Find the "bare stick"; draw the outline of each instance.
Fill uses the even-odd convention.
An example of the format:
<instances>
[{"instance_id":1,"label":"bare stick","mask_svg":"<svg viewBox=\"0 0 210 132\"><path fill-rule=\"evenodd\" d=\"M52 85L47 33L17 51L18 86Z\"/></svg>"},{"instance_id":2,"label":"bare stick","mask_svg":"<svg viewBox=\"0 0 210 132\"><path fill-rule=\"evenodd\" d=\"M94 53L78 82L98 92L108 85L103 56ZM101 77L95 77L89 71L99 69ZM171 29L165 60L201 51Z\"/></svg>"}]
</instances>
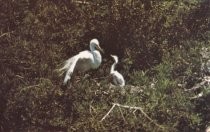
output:
<instances>
[{"instance_id":1,"label":"bare stick","mask_svg":"<svg viewBox=\"0 0 210 132\"><path fill-rule=\"evenodd\" d=\"M119 107L127 108L131 109L140 110L142 108L140 107L134 107L126 105L122 105L118 103L113 103L113 105L117 105Z\"/></svg>"},{"instance_id":2,"label":"bare stick","mask_svg":"<svg viewBox=\"0 0 210 132\"><path fill-rule=\"evenodd\" d=\"M6 32L8 33L4 33L0 35L0 38L7 35L11 35L9 34L13 32Z\"/></svg>"},{"instance_id":3,"label":"bare stick","mask_svg":"<svg viewBox=\"0 0 210 132\"><path fill-rule=\"evenodd\" d=\"M19 75L14 75L17 77L21 79L24 79L24 77Z\"/></svg>"},{"instance_id":4,"label":"bare stick","mask_svg":"<svg viewBox=\"0 0 210 132\"><path fill-rule=\"evenodd\" d=\"M95 114L96 112L95 108L91 105L88 105L91 107L89 108L90 110L89 109L91 116L93 111Z\"/></svg>"},{"instance_id":5,"label":"bare stick","mask_svg":"<svg viewBox=\"0 0 210 132\"><path fill-rule=\"evenodd\" d=\"M106 115L99 121L102 122L110 113L113 109L114 109L115 105L114 103L113 105Z\"/></svg>"},{"instance_id":6,"label":"bare stick","mask_svg":"<svg viewBox=\"0 0 210 132\"><path fill-rule=\"evenodd\" d=\"M185 89L186 92L190 91L194 91L198 89L202 88L202 86L207 82L205 81L200 82L202 83L197 84L191 88L189 89Z\"/></svg>"},{"instance_id":7,"label":"bare stick","mask_svg":"<svg viewBox=\"0 0 210 132\"><path fill-rule=\"evenodd\" d=\"M158 124L153 120L143 111L141 107L134 107L126 105L122 105L118 103L113 103L113 105L106 115L99 121L102 122L110 113L114 108L116 106L120 107L118 108L122 107L123 108L134 109L134 113L133 111L134 114L136 110L140 110L143 115L150 121L157 126L163 129L164 129L164 127ZM124 120L125 122L125 119L123 115L122 115ZM122 114L121 108L120 110L121 114Z\"/></svg>"},{"instance_id":8,"label":"bare stick","mask_svg":"<svg viewBox=\"0 0 210 132\"><path fill-rule=\"evenodd\" d=\"M122 117L125 123L126 122L127 123L124 116L120 107L118 107L122 116Z\"/></svg>"},{"instance_id":9,"label":"bare stick","mask_svg":"<svg viewBox=\"0 0 210 132\"><path fill-rule=\"evenodd\" d=\"M75 3L82 4L91 4L89 2L83 1L74 1Z\"/></svg>"},{"instance_id":10,"label":"bare stick","mask_svg":"<svg viewBox=\"0 0 210 132\"><path fill-rule=\"evenodd\" d=\"M164 128L158 124L153 120L143 111L141 107L133 107L126 105L122 105L118 103L112 103L115 105L119 107L127 108L136 110L140 110L143 115L149 120L157 126L161 128Z\"/></svg>"},{"instance_id":11,"label":"bare stick","mask_svg":"<svg viewBox=\"0 0 210 132\"><path fill-rule=\"evenodd\" d=\"M133 113L133 114L135 118L136 120L137 118L135 112L138 110L134 110Z\"/></svg>"},{"instance_id":12,"label":"bare stick","mask_svg":"<svg viewBox=\"0 0 210 132\"><path fill-rule=\"evenodd\" d=\"M24 90L36 87L39 87L39 85L30 85L32 86L28 86L21 89L20 92L24 91Z\"/></svg>"},{"instance_id":13,"label":"bare stick","mask_svg":"<svg viewBox=\"0 0 210 132\"><path fill-rule=\"evenodd\" d=\"M210 83L210 77L208 76L204 76L206 77L203 77L202 81L203 79L203 81L197 84L191 88L189 89L185 89L185 91L194 91L198 89L203 88L203 86L207 85L205 84L209 85Z\"/></svg>"},{"instance_id":14,"label":"bare stick","mask_svg":"<svg viewBox=\"0 0 210 132\"><path fill-rule=\"evenodd\" d=\"M199 94L192 97L190 97L188 98L192 100L193 99L197 99L203 97L203 92L199 93Z\"/></svg>"}]
</instances>

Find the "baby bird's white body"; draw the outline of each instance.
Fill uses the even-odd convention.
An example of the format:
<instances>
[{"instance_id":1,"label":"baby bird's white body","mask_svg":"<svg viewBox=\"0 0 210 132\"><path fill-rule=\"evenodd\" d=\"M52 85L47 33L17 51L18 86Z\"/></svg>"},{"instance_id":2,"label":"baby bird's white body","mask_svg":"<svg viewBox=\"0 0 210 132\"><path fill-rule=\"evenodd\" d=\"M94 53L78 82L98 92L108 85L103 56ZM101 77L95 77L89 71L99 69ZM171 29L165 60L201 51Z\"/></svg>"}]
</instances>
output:
<instances>
[{"instance_id":1,"label":"baby bird's white body","mask_svg":"<svg viewBox=\"0 0 210 132\"><path fill-rule=\"evenodd\" d=\"M114 60L115 61L111 67L110 74L112 76L113 82L116 86L121 86L121 87L125 86L125 81L123 75L122 77L122 73L121 75L117 70L116 72L115 67L118 62L118 57L114 55L111 55L111 56Z\"/></svg>"}]
</instances>

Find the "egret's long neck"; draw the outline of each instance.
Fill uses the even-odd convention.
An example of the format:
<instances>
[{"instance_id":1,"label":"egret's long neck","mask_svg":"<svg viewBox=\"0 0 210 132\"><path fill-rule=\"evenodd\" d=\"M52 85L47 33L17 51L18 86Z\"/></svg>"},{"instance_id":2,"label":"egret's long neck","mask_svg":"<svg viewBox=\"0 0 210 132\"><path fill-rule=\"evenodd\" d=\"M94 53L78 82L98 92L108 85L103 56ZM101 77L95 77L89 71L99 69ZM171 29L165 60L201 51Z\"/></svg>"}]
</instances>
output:
<instances>
[{"instance_id":1,"label":"egret's long neck","mask_svg":"<svg viewBox=\"0 0 210 132\"><path fill-rule=\"evenodd\" d=\"M93 54L94 49L95 51L95 47L91 42L90 46L90 50Z\"/></svg>"},{"instance_id":2,"label":"egret's long neck","mask_svg":"<svg viewBox=\"0 0 210 132\"><path fill-rule=\"evenodd\" d=\"M90 44L90 50L93 55L94 60L95 62L96 56L94 50L95 52L95 46L92 44Z\"/></svg>"},{"instance_id":3,"label":"egret's long neck","mask_svg":"<svg viewBox=\"0 0 210 132\"><path fill-rule=\"evenodd\" d=\"M99 52L99 50L98 52L95 48L95 45L93 44L91 44L90 47L91 52L93 56L93 62L94 66L98 67L101 63L102 59L101 60L101 56Z\"/></svg>"},{"instance_id":4,"label":"egret's long neck","mask_svg":"<svg viewBox=\"0 0 210 132\"><path fill-rule=\"evenodd\" d=\"M113 73L116 65L118 63L114 62L111 67L110 73Z\"/></svg>"}]
</instances>

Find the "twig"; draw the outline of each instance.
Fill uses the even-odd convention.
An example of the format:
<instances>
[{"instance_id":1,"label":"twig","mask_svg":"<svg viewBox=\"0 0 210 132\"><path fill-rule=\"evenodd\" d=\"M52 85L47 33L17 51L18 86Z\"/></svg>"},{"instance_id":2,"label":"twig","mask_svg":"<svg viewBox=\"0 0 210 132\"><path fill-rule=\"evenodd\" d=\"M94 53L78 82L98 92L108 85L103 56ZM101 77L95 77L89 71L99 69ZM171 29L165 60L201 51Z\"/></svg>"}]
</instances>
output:
<instances>
[{"instance_id":1,"label":"twig","mask_svg":"<svg viewBox=\"0 0 210 132\"><path fill-rule=\"evenodd\" d=\"M127 105L123 105L116 103L114 103L116 106L121 107L132 109L136 110L140 110L143 115L149 120L157 126L161 128L164 128L158 124L153 120L143 111L141 107L132 107Z\"/></svg>"},{"instance_id":2,"label":"twig","mask_svg":"<svg viewBox=\"0 0 210 132\"><path fill-rule=\"evenodd\" d=\"M134 113L133 111L134 114L136 110L140 110L143 115L150 121L157 126L163 129L164 129L164 127L158 124L153 120L143 111L141 107L134 107L126 105L122 105L118 103L113 103L113 105L109 111L107 113L100 121L101 122L107 117L114 108L116 106L120 107L118 108L122 107L123 108L134 109ZM121 114L122 114L121 108L120 110ZM125 121L124 115L123 118Z\"/></svg>"},{"instance_id":3,"label":"twig","mask_svg":"<svg viewBox=\"0 0 210 132\"><path fill-rule=\"evenodd\" d=\"M133 113L133 114L135 118L136 120L137 118L135 112L138 110L134 110Z\"/></svg>"},{"instance_id":4,"label":"twig","mask_svg":"<svg viewBox=\"0 0 210 132\"><path fill-rule=\"evenodd\" d=\"M116 104L113 104L113 105L106 115L99 121L102 122L110 113L114 108Z\"/></svg>"},{"instance_id":5,"label":"twig","mask_svg":"<svg viewBox=\"0 0 210 132\"><path fill-rule=\"evenodd\" d=\"M121 107L118 107L122 116L122 117L125 123L126 122L127 123L124 116L122 112Z\"/></svg>"},{"instance_id":6,"label":"twig","mask_svg":"<svg viewBox=\"0 0 210 132\"><path fill-rule=\"evenodd\" d=\"M23 76L18 75L14 75L19 79L20 79L21 82L25 84L26 84L26 83Z\"/></svg>"},{"instance_id":7,"label":"twig","mask_svg":"<svg viewBox=\"0 0 210 132\"><path fill-rule=\"evenodd\" d=\"M21 79L23 79L25 78L19 75L14 75L17 77Z\"/></svg>"},{"instance_id":8,"label":"twig","mask_svg":"<svg viewBox=\"0 0 210 132\"><path fill-rule=\"evenodd\" d=\"M89 2L83 1L74 1L75 3L80 4L91 4Z\"/></svg>"},{"instance_id":9,"label":"twig","mask_svg":"<svg viewBox=\"0 0 210 132\"><path fill-rule=\"evenodd\" d=\"M203 81L197 84L196 85L189 89L185 89L185 91L194 91L200 88L202 88L202 86L206 85L210 85L210 76L204 76L202 80L203 80Z\"/></svg>"},{"instance_id":10,"label":"twig","mask_svg":"<svg viewBox=\"0 0 210 132\"><path fill-rule=\"evenodd\" d=\"M91 116L92 114L92 110L95 114L96 112L95 108L91 105L88 105L91 107L89 108L90 110L89 109Z\"/></svg>"},{"instance_id":11,"label":"twig","mask_svg":"<svg viewBox=\"0 0 210 132\"><path fill-rule=\"evenodd\" d=\"M36 87L39 87L39 85L30 85L32 86L28 86L21 89L20 92L22 92L24 90Z\"/></svg>"},{"instance_id":12,"label":"twig","mask_svg":"<svg viewBox=\"0 0 210 132\"><path fill-rule=\"evenodd\" d=\"M122 105L118 103L112 103L118 106L119 107L127 108L137 110L141 110L141 107L134 107L126 105Z\"/></svg>"},{"instance_id":13,"label":"twig","mask_svg":"<svg viewBox=\"0 0 210 132\"><path fill-rule=\"evenodd\" d=\"M201 88L201 86L202 86L207 82L205 81L200 82L202 83L197 84L191 88L189 89L185 89L185 92L192 91L194 91Z\"/></svg>"},{"instance_id":14,"label":"twig","mask_svg":"<svg viewBox=\"0 0 210 132\"><path fill-rule=\"evenodd\" d=\"M203 97L203 92L199 93L199 94L192 97L189 97L189 99L197 99Z\"/></svg>"},{"instance_id":15,"label":"twig","mask_svg":"<svg viewBox=\"0 0 210 132\"><path fill-rule=\"evenodd\" d=\"M10 32L4 33L0 35L0 38L4 36L8 35L14 31Z\"/></svg>"}]
</instances>

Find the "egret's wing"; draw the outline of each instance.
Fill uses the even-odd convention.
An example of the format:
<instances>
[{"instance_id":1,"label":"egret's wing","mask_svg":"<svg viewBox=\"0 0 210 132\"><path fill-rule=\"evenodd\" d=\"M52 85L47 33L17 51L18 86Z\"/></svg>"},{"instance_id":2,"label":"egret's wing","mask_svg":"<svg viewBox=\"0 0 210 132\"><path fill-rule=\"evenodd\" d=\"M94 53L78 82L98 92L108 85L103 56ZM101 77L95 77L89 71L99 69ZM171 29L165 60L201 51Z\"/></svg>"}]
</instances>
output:
<instances>
[{"instance_id":1,"label":"egret's wing","mask_svg":"<svg viewBox=\"0 0 210 132\"><path fill-rule=\"evenodd\" d=\"M70 68L72 64L75 64L73 63L78 61L78 59L84 59L89 57L90 55L89 56L89 51L83 51L78 54L72 57L65 61L65 62L63 67L58 70L61 72L62 72L61 74L63 74L63 73L64 71L65 72Z\"/></svg>"},{"instance_id":2,"label":"egret's wing","mask_svg":"<svg viewBox=\"0 0 210 132\"><path fill-rule=\"evenodd\" d=\"M84 72L90 70L88 69L92 69L94 62L93 54L89 51L82 51L84 52L80 52L79 55L79 59L77 63L76 68L78 71Z\"/></svg>"},{"instance_id":3,"label":"egret's wing","mask_svg":"<svg viewBox=\"0 0 210 132\"><path fill-rule=\"evenodd\" d=\"M89 59L93 57L92 53L90 51L86 50L81 52L77 55L79 55L79 59Z\"/></svg>"},{"instance_id":4,"label":"egret's wing","mask_svg":"<svg viewBox=\"0 0 210 132\"><path fill-rule=\"evenodd\" d=\"M92 57L93 57L91 53L89 52L91 51L83 51L78 54L74 56L68 60L67 61L63 68L61 68L61 70L65 70L66 72L66 76L65 74L64 82L62 83L66 84L68 81L69 79L70 81L71 76L75 69L82 69L80 68L84 69L88 67L84 67L84 63L85 65L91 58Z\"/></svg>"},{"instance_id":5,"label":"egret's wing","mask_svg":"<svg viewBox=\"0 0 210 132\"><path fill-rule=\"evenodd\" d=\"M75 68L77 62L79 58L79 56L77 55L73 57L68 60L67 61L66 66L65 64L63 68L65 69L63 70L67 70L64 80L64 83L63 81L64 85L68 82L68 80L72 79L71 78L71 76Z\"/></svg>"},{"instance_id":6,"label":"egret's wing","mask_svg":"<svg viewBox=\"0 0 210 132\"><path fill-rule=\"evenodd\" d=\"M70 68L74 61L75 62L77 58L77 55L76 55L72 57L65 61L65 62L63 67L58 70L61 72L63 72L60 74L64 74L63 73L64 72L68 70L69 68L69 66Z\"/></svg>"}]
</instances>

